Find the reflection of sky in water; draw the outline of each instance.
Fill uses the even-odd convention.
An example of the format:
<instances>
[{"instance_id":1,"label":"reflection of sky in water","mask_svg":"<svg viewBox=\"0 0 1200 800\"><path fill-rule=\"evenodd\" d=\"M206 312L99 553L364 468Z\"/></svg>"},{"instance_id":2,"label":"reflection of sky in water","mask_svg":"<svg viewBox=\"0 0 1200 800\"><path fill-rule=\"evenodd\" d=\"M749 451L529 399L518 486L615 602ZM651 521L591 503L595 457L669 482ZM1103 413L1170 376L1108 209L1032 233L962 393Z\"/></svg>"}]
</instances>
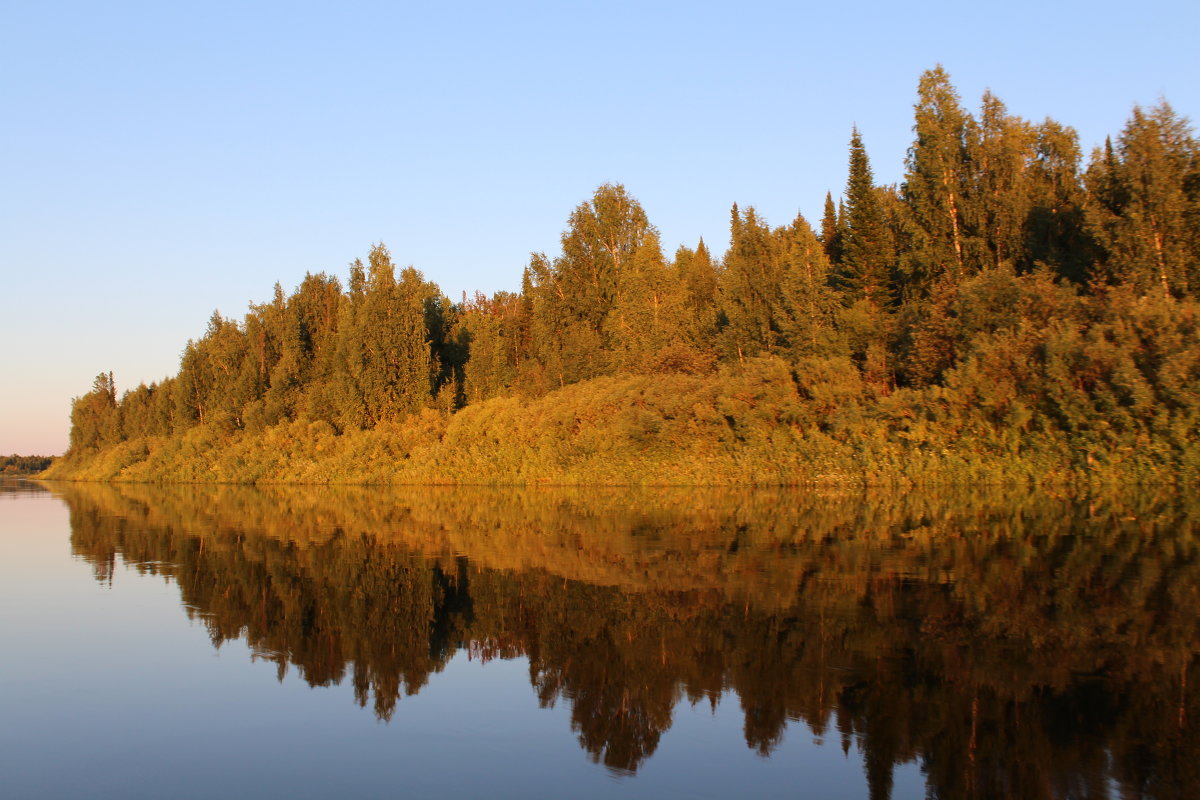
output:
<instances>
[{"instance_id":1,"label":"reflection of sky in water","mask_svg":"<svg viewBox=\"0 0 1200 800\"><path fill-rule=\"evenodd\" d=\"M95 581L91 566L70 555L68 510L62 501L46 494L0 503L0 772L10 797L385 797L732 797L751 789L759 796L866 797L860 753L842 754L835 728L819 748L805 724L792 722L781 746L766 760L745 745L738 697L727 692L713 714L708 702L677 704L672 725L636 776L618 776L589 761L570 729L569 703L562 699L551 709L539 708L530 684L527 659L470 661L461 650L417 695L402 697L389 724L354 704L349 679L335 687L311 689L292 669L280 685L274 664L253 660L244 641L228 642L214 651L202 622L189 620L180 610L178 588L162 579L119 567L110 586ZM897 768L894 798L925 795L916 764Z\"/></svg>"},{"instance_id":2,"label":"reflection of sky in water","mask_svg":"<svg viewBox=\"0 0 1200 800\"><path fill-rule=\"evenodd\" d=\"M1195 497L1148 494L1073 504L1060 498L907 493L854 498L781 493L412 490L55 486L54 493L0 498L0 769L5 797L409 796L596 797L867 796L864 762L881 781L895 758L892 798L924 797L925 774L941 797L1027 794L1075 797L1133 780L1146 797L1195 797L1200 710L1199 655L1200 525ZM169 580L109 561L112 552L166 564ZM719 695L719 703L678 701L681 686ZM441 642L477 641L474 661L463 650L444 657ZM531 662L551 708L541 707L530 674ZM634 776L591 762L592 756L637 770ZM281 683L269 650L291 662ZM354 672L360 668L365 707L355 704ZM805 720L826 719L820 744ZM381 722L372 706L380 697L391 722ZM529 654L509 660L486 660L496 652ZM214 649L209 630L223 630L225 643ZM407 696L396 677L421 687ZM845 754L838 716L851 737Z\"/></svg>"}]
</instances>

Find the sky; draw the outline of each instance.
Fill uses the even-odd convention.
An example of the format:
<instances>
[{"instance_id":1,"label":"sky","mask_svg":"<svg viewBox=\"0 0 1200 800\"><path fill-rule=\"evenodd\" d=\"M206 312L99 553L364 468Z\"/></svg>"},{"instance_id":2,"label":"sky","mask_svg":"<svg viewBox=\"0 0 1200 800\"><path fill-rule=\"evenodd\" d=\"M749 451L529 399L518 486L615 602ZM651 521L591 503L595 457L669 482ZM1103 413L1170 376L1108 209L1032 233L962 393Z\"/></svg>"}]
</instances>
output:
<instances>
[{"instance_id":1,"label":"sky","mask_svg":"<svg viewBox=\"0 0 1200 800\"><path fill-rule=\"evenodd\" d=\"M185 342L201 335L213 311L239 319L279 283L289 292L311 271L346 277L348 263L382 240L400 265L414 265L456 302L464 292L516 290L531 251L555 255L569 212L604 182L622 183L646 210L668 253L702 238L718 255L727 247L730 205L753 206L772 224L787 224L799 213L818 225L825 192L844 188L850 128L859 126L879 184L900 182L912 133L912 108L920 72L941 63L971 111L988 88L1019 115L1038 122L1048 116L1077 129L1085 153L1120 131L1133 107L1168 100L1181 115L1200 115L1200 2L821 3L707 2L420 3L61 3L48 1L0 6L0 454L59 454L67 447L71 398L88 392L97 373L113 371L119 392L175 374Z\"/></svg>"}]
</instances>

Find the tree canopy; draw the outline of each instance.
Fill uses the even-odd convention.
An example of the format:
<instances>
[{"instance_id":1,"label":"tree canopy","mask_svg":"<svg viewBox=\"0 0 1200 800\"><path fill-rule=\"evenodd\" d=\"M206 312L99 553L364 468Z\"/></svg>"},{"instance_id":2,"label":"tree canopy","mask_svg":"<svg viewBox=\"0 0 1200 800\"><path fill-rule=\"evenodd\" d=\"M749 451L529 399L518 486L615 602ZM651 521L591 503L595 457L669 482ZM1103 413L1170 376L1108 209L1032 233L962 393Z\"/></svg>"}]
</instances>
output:
<instances>
[{"instance_id":1,"label":"tree canopy","mask_svg":"<svg viewBox=\"0 0 1200 800\"><path fill-rule=\"evenodd\" d=\"M1134 109L1125 129L1084 163L1074 130L1053 120L1032 123L1010 114L999 98L985 93L978 114L969 113L941 66L920 76L904 180L900 186L877 186L862 132L851 129L845 192L826 195L819 233L802 217L774 226L752 207L732 206L729 248L718 257L702 240L668 255L641 204L620 184L603 184L569 214L557 254L534 253L524 270L520 290L452 302L414 267L398 269L383 243L350 265L347 285L327 274L308 275L290 295L277 285L272 299L236 319L214 313L202 337L186 344L176 376L117 395L113 375L105 373L73 404L70 456L79 458L126 442L180 437L195 427L253 435L278 425L321 423L338 435L404 423L427 412L446 414L502 398L539 398L581 382L626 376L718 376L758 358L775 359L798 388L817 380L868 393L860 435L894 432L895 409L904 406L909 424L963 414L963 426L987 426L991 443L1042 438L1072 463L1097 449L1163 442L1164 464L1177 463L1200 415L1196 314L1200 297L1200 146L1188 122L1166 104ZM962 444L958 422L944 433L946 445Z\"/></svg>"}]
</instances>

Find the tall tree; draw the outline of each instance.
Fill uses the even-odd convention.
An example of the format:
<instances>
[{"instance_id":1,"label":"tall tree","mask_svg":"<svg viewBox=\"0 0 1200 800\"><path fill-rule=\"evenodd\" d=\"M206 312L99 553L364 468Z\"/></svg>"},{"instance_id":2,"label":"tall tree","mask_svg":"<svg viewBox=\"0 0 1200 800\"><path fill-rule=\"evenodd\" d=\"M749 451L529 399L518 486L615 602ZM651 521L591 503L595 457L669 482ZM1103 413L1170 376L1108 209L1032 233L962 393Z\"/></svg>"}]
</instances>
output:
<instances>
[{"instance_id":1,"label":"tall tree","mask_svg":"<svg viewBox=\"0 0 1200 800\"><path fill-rule=\"evenodd\" d=\"M1079 283L1087 280L1087 270L1096 255L1094 241L1086 228L1084 207L1085 197L1080 171L1081 153L1076 130L1047 119L1036 128L1037 137L1036 154L1030 168L1032 175L1029 186L1031 206L1025 225L1027 256L1026 268L1042 263L1052 266L1058 274Z\"/></svg>"},{"instance_id":2,"label":"tall tree","mask_svg":"<svg viewBox=\"0 0 1200 800\"><path fill-rule=\"evenodd\" d=\"M781 318L780 327L792 358L836 354L836 317L840 299L830 283L831 266L826 250L802 215L797 215L791 226L781 231L783 268L781 279Z\"/></svg>"},{"instance_id":3,"label":"tall tree","mask_svg":"<svg viewBox=\"0 0 1200 800\"><path fill-rule=\"evenodd\" d=\"M640 204L619 184L604 184L595 191L591 200L580 204L570 217L567 230L562 234L562 256L555 261L555 272L564 292L564 297L571 314L600 332L604 320L622 291L623 278L632 267L632 258L652 229Z\"/></svg>"},{"instance_id":4,"label":"tall tree","mask_svg":"<svg viewBox=\"0 0 1200 800\"><path fill-rule=\"evenodd\" d=\"M887 308L891 302L891 274L894 258L891 234L880 206L868 157L859 132L855 126L850 142L849 171L846 193L846 226L843 242L842 262L838 274L838 282L848 302L864 300L877 308Z\"/></svg>"},{"instance_id":5,"label":"tall tree","mask_svg":"<svg viewBox=\"0 0 1200 800\"><path fill-rule=\"evenodd\" d=\"M606 321L605 337L610 349L612 370L618 372L652 372L662 370L664 357L687 344L686 321L684 313L686 288L666 265L656 232L650 231L632 255L622 282L622 288Z\"/></svg>"},{"instance_id":6,"label":"tall tree","mask_svg":"<svg viewBox=\"0 0 1200 800\"><path fill-rule=\"evenodd\" d=\"M839 217L839 210L833 201L831 193L827 191L822 218L820 240L831 264L836 265L840 264L842 255L843 224Z\"/></svg>"},{"instance_id":7,"label":"tall tree","mask_svg":"<svg viewBox=\"0 0 1200 800\"><path fill-rule=\"evenodd\" d=\"M115 385L111 372L99 374L94 381L92 391L72 401L69 452L75 454L114 444L118 442L120 432Z\"/></svg>"},{"instance_id":8,"label":"tall tree","mask_svg":"<svg viewBox=\"0 0 1200 800\"><path fill-rule=\"evenodd\" d=\"M941 65L922 74L918 88L918 101L915 107L915 140L908 153L906 174L903 191L920 235L908 258L910 279L927 288L942 278L958 284L978 267L968 261L972 233L965 223L970 214L967 204L971 193L972 170L968 153L968 145L974 123L969 114L962 109L958 95Z\"/></svg>"},{"instance_id":9,"label":"tall tree","mask_svg":"<svg viewBox=\"0 0 1200 800\"><path fill-rule=\"evenodd\" d=\"M1200 295L1200 178L1200 151L1187 119L1178 116L1165 101L1147 111L1136 106L1115 147L1095 156L1087 177L1089 191L1088 220L1104 254L1099 267L1099 276L1114 282L1130 284L1143 293L1155 289L1166 295Z\"/></svg>"},{"instance_id":10,"label":"tall tree","mask_svg":"<svg viewBox=\"0 0 1200 800\"><path fill-rule=\"evenodd\" d=\"M430 404L434 369L426 325L427 285L420 273L411 267L405 269L397 282L394 263L387 248L379 243L370 252L365 280L352 269L351 284L352 292L346 313L347 319L338 329L342 389L340 393L343 425L371 426L386 421L398 420Z\"/></svg>"},{"instance_id":11,"label":"tall tree","mask_svg":"<svg viewBox=\"0 0 1200 800\"><path fill-rule=\"evenodd\" d=\"M731 246L725 257L719 285L721 310L724 320L722 332L723 348L727 357L739 360L762 353L777 352L783 343L779 317L782 264L780 249L773 233L752 207L742 212L735 203L731 211Z\"/></svg>"},{"instance_id":12,"label":"tall tree","mask_svg":"<svg viewBox=\"0 0 1200 800\"><path fill-rule=\"evenodd\" d=\"M685 302L683 313L686 318L687 335L692 345L699 351L710 353L714 351L718 325L719 303L719 270L702 237L694 250L682 245L677 251L674 260L676 278L685 289Z\"/></svg>"},{"instance_id":13,"label":"tall tree","mask_svg":"<svg viewBox=\"0 0 1200 800\"><path fill-rule=\"evenodd\" d=\"M257 399L255 373L252 362L248 359L247 339L238 323L214 311L203 337L196 341L189 341L185 349L176 386L176 422L181 428L195 424L215 424L227 428L243 428L242 410L251 402Z\"/></svg>"},{"instance_id":14,"label":"tall tree","mask_svg":"<svg viewBox=\"0 0 1200 800\"><path fill-rule=\"evenodd\" d=\"M561 385L598 376L607 370L609 362L606 352L611 349L610 337L615 327L606 324L607 318L628 288L637 282L632 277L640 267L634 257L654 231L639 203L620 184L604 184L597 189L590 200L579 205L571 215L562 237L562 255L550 262L543 256L535 256L530 265L530 274L536 288L533 312L541 343L541 361L551 382Z\"/></svg>"},{"instance_id":15,"label":"tall tree","mask_svg":"<svg viewBox=\"0 0 1200 800\"><path fill-rule=\"evenodd\" d=\"M1026 222L1031 211L1032 190L1030 166L1036 155L1037 133L1033 126L1018 117L1009 115L1003 101L986 91L982 99L979 123L968 143L970 163L975 172L972 202L966 207L975 217L967 221L970 228L981 233L978 242L979 252L971 254L970 261L982 268L992 268L1007 264L1023 267L1029 266L1025 236Z\"/></svg>"}]
</instances>

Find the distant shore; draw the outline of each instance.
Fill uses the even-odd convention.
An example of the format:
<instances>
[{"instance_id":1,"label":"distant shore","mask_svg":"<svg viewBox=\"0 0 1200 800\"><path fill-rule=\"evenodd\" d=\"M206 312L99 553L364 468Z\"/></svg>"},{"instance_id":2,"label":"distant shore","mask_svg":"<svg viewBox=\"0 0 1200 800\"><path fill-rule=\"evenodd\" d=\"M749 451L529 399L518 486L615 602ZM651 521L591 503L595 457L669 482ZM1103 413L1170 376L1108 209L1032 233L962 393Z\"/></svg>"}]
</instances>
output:
<instances>
[{"instance_id":1,"label":"distant shore","mask_svg":"<svg viewBox=\"0 0 1200 800\"><path fill-rule=\"evenodd\" d=\"M7 477L24 477L37 475L47 470L54 463L55 457L47 456L21 456L16 454L8 456L0 456L0 476Z\"/></svg>"}]
</instances>

